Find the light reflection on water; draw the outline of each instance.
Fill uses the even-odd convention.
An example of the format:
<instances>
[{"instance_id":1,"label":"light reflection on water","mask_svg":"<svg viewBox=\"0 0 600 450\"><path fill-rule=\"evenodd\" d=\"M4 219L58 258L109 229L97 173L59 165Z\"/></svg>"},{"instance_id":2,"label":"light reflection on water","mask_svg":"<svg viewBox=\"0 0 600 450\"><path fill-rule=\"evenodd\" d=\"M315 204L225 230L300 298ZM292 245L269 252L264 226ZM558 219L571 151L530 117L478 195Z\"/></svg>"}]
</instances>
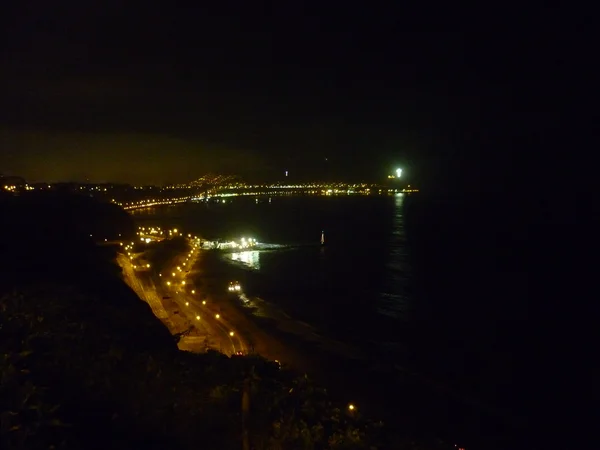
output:
<instances>
[{"instance_id":1,"label":"light reflection on water","mask_svg":"<svg viewBox=\"0 0 600 450\"><path fill-rule=\"evenodd\" d=\"M260 251L244 251L240 252L231 253L231 258L233 261L240 262L244 264L253 269L260 270Z\"/></svg>"}]
</instances>

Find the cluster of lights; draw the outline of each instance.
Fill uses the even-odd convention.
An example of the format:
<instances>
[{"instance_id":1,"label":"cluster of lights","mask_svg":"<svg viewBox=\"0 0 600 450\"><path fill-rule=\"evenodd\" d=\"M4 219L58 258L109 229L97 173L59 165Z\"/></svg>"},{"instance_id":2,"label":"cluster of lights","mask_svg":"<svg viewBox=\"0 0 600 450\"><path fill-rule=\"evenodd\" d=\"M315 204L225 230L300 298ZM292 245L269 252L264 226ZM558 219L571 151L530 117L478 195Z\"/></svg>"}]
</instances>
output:
<instances>
[{"instance_id":1,"label":"cluster of lights","mask_svg":"<svg viewBox=\"0 0 600 450\"><path fill-rule=\"evenodd\" d=\"M13 192L13 193L20 189L20 186L14 185L5 185L4 184L3 189L9 192ZM34 190L34 187L27 185L26 185L22 188L27 191L32 190Z\"/></svg>"},{"instance_id":2,"label":"cluster of lights","mask_svg":"<svg viewBox=\"0 0 600 450\"><path fill-rule=\"evenodd\" d=\"M182 264L184 266L190 264L190 260L193 256L193 253L199 249L199 244L200 240L195 236L192 237L190 233L186 236L192 241L192 250L188 254L185 260ZM188 285L184 279L179 282L175 282L170 280L166 280L166 285L170 287L173 286L180 286L182 287ZM176 266L176 270L171 273L172 278L177 278L178 273L185 278L185 272L183 272L182 266ZM234 290L240 291L241 289L239 285L234 286ZM218 320L222 317L220 315L218 312L214 317ZM196 315L195 317L196 321L200 321L202 316ZM234 331L230 331L228 336L232 337L235 335ZM191 289L190 292L194 296L196 293L195 289ZM190 302L186 301L184 306L189 307L190 306ZM206 306L206 300L202 300L202 305ZM177 229L174 229L173 232L177 234ZM162 277L162 272L158 275Z\"/></svg>"},{"instance_id":3,"label":"cluster of lights","mask_svg":"<svg viewBox=\"0 0 600 450\"><path fill-rule=\"evenodd\" d=\"M190 201L205 201L213 198L225 203L225 197L250 196L271 195L275 196L300 194L305 195L368 195L378 191L382 194L382 187L373 184L359 183L350 184L346 183L317 183L291 184L280 183L272 184L247 184L233 181L233 177L218 175L201 178L191 183L169 186L159 189L163 191L177 189L190 190L202 186L205 194L201 196L197 195L191 195L175 198L156 198L156 193L149 193L149 198L137 201L125 202L118 201L113 198L112 202L128 210L164 205L172 205ZM389 175L388 178L400 178L403 169L397 169L394 175ZM97 187L92 189L102 190L106 191L106 188ZM135 189L149 189L149 187L135 187Z\"/></svg>"},{"instance_id":4,"label":"cluster of lights","mask_svg":"<svg viewBox=\"0 0 600 450\"><path fill-rule=\"evenodd\" d=\"M162 205L171 205L185 202L190 200L192 196L185 196L187 197L164 199L150 199L142 200L135 202L125 203L117 202L113 200L114 203L122 207L123 209L128 210L143 208L145 208Z\"/></svg>"},{"instance_id":5,"label":"cluster of lights","mask_svg":"<svg viewBox=\"0 0 600 450\"><path fill-rule=\"evenodd\" d=\"M159 227L139 227L139 228L136 234L140 237L140 241L148 243L152 241L159 241L164 239L166 235L173 237L181 233L177 228L170 230L164 230ZM188 237L192 237L189 234Z\"/></svg>"},{"instance_id":6,"label":"cluster of lights","mask_svg":"<svg viewBox=\"0 0 600 450\"><path fill-rule=\"evenodd\" d=\"M138 227L138 231L136 233L140 238L141 243L142 242L148 243L162 240L164 234L168 234L171 238L180 233L177 228L170 230L164 230L159 227ZM132 263L135 257L132 254L134 244L133 242L125 245L124 250ZM152 266L148 263L140 265L134 265L133 269L144 268L148 269ZM119 242L120 246L124 246L124 242ZM169 280L166 285L171 285ZM158 275L162 277L162 272ZM172 276L176 276L174 272ZM181 284L185 285L185 281ZM195 236L194 239L198 240ZM194 245L197 247L197 243Z\"/></svg>"},{"instance_id":7,"label":"cluster of lights","mask_svg":"<svg viewBox=\"0 0 600 450\"><path fill-rule=\"evenodd\" d=\"M231 292L239 292L241 291L241 287L239 283L237 282L231 282L228 287L228 290Z\"/></svg>"},{"instance_id":8,"label":"cluster of lights","mask_svg":"<svg viewBox=\"0 0 600 450\"><path fill-rule=\"evenodd\" d=\"M257 243L256 239L250 238L247 239L242 237L239 243L233 242L232 245L235 248L242 248L242 249L254 247Z\"/></svg>"},{"instance_id":9,"label":"cluster of lights","mask_svg":"<svg viewBox=\"0 0 600 450\"><path fill-rule=\"evenodd\" d=\"M419 190L411 187L412 186L408 185L407 188L404 189L400 192L405 193L412 193L419 192Z\"/></svg>"}]
</instances>

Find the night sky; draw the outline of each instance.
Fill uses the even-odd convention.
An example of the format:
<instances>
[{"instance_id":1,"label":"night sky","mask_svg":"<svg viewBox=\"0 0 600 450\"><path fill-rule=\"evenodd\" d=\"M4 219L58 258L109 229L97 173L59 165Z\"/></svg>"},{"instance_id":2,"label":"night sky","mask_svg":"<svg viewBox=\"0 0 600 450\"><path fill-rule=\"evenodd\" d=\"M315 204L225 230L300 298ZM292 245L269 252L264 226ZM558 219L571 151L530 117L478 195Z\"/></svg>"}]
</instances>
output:
<instances>
[{"instance_id":1,"label":"night sky","mask_svg":"<svg viewBox=\"0 0 600 450\"><path fill-rule=\"evenodd\" d=\"M252 178L275 179L288 169L293 179L382 180L397 165L423 185L445 182L491 183L502 170L521 165L528 145L518 138L544 121L547 111L546 78L562 47L550 45L561 38L553 33L554 25L535 13L504 11L410 10L390 6L378 8L362 2L274 2L262 5L252 2L211 2L213 7L182 8L175 3L100 1L79 2L21 1L2 13L3 44L0 62L0 173L21 175L31 180L85 180L159 184L188 181L210 171L233 173Z\"/></svg>"}]
</instances>

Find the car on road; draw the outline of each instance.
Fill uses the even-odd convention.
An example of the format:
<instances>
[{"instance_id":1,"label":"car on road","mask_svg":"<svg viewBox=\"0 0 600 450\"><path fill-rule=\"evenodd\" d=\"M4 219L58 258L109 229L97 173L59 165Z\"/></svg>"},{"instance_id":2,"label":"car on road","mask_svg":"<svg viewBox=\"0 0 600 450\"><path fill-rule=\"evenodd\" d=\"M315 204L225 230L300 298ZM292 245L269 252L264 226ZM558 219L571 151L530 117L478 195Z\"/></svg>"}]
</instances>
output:
<instances>
[{"instance_id":1,"label":"car on road","mask_svg":"<svg viewBox=\"0 0 600 450\"><path fill-rule=\"evenodd\" d=\"M233 281L231 282L230 282L228 287L228 291L233 292L240 292L241 290L241 286L238 281Z\"/></svg>"}]
</instances>

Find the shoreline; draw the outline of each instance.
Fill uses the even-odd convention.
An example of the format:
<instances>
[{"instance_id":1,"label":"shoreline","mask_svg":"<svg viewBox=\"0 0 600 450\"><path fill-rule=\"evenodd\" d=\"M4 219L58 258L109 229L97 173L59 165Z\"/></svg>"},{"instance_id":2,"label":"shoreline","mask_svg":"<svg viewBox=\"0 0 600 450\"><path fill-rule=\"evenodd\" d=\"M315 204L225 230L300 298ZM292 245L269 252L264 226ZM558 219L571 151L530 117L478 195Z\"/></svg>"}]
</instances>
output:
<instances>
[{"instance_id":1,"label":"shoreline","mask_svg":"<svg viewBox=\"0 0 600 450\"><path fill-rule=\"evenodd\" d=\"M367 351L367 355L359 359L342 355L334 348L332 352L321 347L326 337L314 332L315 340L305 338L310 336L311 326L295 320L274 306L284 319L279 321L276 313L273 318L253 314L254 309L244 306L241 299L227 293L226 287L232 279L237 278L234 268L248 270L239 264L231 263L212 252L199 250L189 272L194 287L200 296L189 297L190 305L198 302L198 298L206 299L208 304L200 307L222 316L220 323L231 330L235 330L244 353L255 353L269 360L277 360L296 372L304 373L329 392L331 397L342 404L354 404L359 413L376 420L381 420L393 429L404 429L412 434L431 433L449 442L463 445L467 439L469 447L495 449L504 447L493 445L507 437L501 430L507 431L506 423L496 415L487 414L483 409L448 390L446 386L436 385L421 375L402 369L395 365L391 354L387 362L385 353ZM280 325L288 320L299 325L300 329L286 331ZM206 349L199 343L184 350L202 352ZM310 333L302 333L304 324ZM186 308L179 304L177 308L182 311ZM210 336L210 331L206 330L203 334ZM172 320L176 312L170 311Z\"/></svg>"},{"instance_id":2,"label":"shoreline","mask_svg":"<svg viewBox=\"0 0 600 450\"><path fill-rule=\"evenodd\" d=\"M490 445L489 436L495 436L501 441L502 431L512 427L491 410L486 411L486 406L450 390L446 387L409 370L401 368L392 361L385 363L368 354L357 359L324 349L322 339L311 341L298 334L282 330L277 319L255 315L252 307L244 306L239 298L234 298L218 288L228 284L226 269L208 273L203 268L207 256L202 250L194 268L193 278L198 289L207 295L213 305L217 306L233 327L240 332L254 352L267 359L279 361L297 372L304 373L321 385L338 401L356 405L359 411L374 419L383 421L393 428L409 429L417 433L435 428L438 435L445 439L458 441L460 437L469 438L470 444L480 448L503 448ZM226 267L230 262L221 259L219 263Z\"/></svg>"}]
</instances>

